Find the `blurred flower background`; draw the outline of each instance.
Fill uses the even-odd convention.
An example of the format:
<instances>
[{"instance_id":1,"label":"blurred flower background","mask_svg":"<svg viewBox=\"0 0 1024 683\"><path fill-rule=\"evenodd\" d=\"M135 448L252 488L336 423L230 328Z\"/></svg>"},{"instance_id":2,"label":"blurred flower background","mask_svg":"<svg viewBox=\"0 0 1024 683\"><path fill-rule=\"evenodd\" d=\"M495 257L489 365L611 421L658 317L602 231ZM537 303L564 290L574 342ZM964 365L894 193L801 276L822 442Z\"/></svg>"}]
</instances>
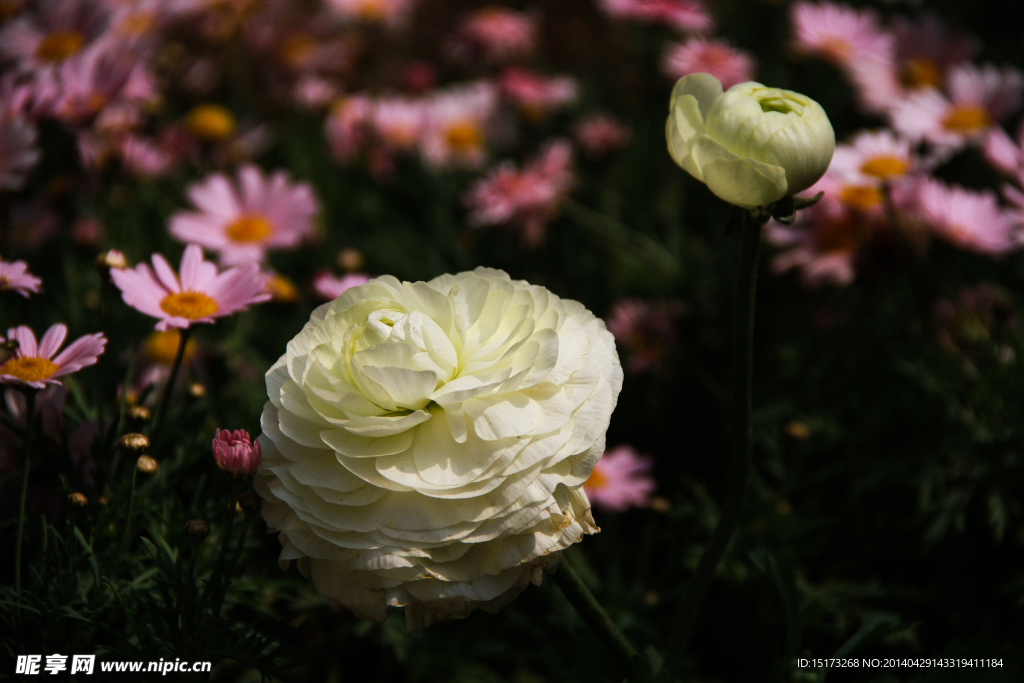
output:
<instances>
[{"instance_id":1,"label":"blurred flower background","mask_svg":"<svg viewBox=\"0 0 1024 683\"><path fill-rule=\"evenodd\" d=\"M680 595L718 518L727 473L731 324L737 241L725 232L730 209L672 162L665 142L666 103L676 78L707 71L728 86L749 80L799 91L823 105L839 142L828 173L803 194L825 194L792 225L767 224L755 335L755 481L743 522L715 576L691 645L686 676L701 681L822 681L824 673L793 668L798 657L1004 657L984 681L1024 679L1024 336L1019 313L1024 297L1024 55L1019 29L996 0L843 3L772 0L577 0L489 3L433 0L0 0L0 494L0 624L5 664L24 653L98 654L101 660L211 659L214 680L610 681L607 654L551 582L529 589L504 610L407 634L399 609L383 624L364 623L319 595L295 570L278 569L279 542L266 534L246 479L261 457L250 445L267 395L263 375L319 305L379 274L417 281L488 265L585 304L613 333L626 376L603 458L586 484L601 533L566 551L583 579L634 644L660 648ZM901 668L892 672L832 671L829 682L983 680Z\"/></svg>"}]
</instances>

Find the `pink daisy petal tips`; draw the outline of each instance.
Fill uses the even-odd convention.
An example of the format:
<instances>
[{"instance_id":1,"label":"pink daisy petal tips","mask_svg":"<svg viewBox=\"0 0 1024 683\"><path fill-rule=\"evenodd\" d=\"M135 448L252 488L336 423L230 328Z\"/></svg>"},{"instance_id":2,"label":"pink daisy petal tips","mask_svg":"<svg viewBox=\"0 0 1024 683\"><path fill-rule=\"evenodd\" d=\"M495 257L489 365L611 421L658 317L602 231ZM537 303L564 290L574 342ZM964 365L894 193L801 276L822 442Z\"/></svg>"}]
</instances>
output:
<instances>
[{"instance_id":1,"label":"pink daisy petal tips","mask_svg":"<svg viewBox=\"0 0 1024 683\"><path fill-rule=\"evenodd\" d=\"M26 326L8 329L8 338L18 342L18 349L0 365L0 383L27 386L37 389L42 389L49 384L53 385L60 384L57 378L73 373L87 366L95 364L104 351L107 340L102 333L83 336L57 354L67 335L67 327L62 324L52 325L38 342L32 330Z\"/></svg>"},{"instance_id":2,"label":"pink daisy petal tips","mask_svg":"<svg viewBox=\"0 0 1024 683\"><path fill-rule=\"evenodd\" d=\"M17 292L27 298L30 294L39 293L42 280L28 272L26 261L5 262L0 259L0 293L9 290Z\"/></svg>"},{"instance_id":3,"label":"pink daisy petal tips","mask_svg":"<svg viewBox=\"0 0 1024 683\"><path fill-rule=\"evenodd\" d=\"M639 455L632 446L624 445L607 451L596 464L589 478L584 484L584 490L595 505L612 512L622 512L631 507L646 507L656 485L655 479L648 474L653 464L650 458Z\"/></svg>"},{"instance_id":4,"label":"pink daisy petal tips","mask_svg":"<svg viewBox=\"0 0 1024 683\"><path fill-rule=\"evenodd\" d=\"M236 479L243 480L249 480L254 476L262 460L261 446L257 440L254 444L247 432L243 430L228 431L218 429L212 442L212 448L213 454L219 468L227 474Z\"/></svg>"},{"instance_id":5,"label":"pink daisy petal tips","mask_svg":"<svg viewBox=\"0 0 1024 683\"><path fill-rule=\"evenodd\" d=\"M205 260L199 245L191 244L186 247L181 261L180 276L175 273L161 254L154 254L152 258L153 268L143 262L133 269L113 270L109 274L114 283L121 291L124 302L145 314L159 319L155 327L162 332L172 328L186 328L195 323L213 323L215 318L231 315L245 309L251 304L266 301L271 297L265 290L267 276L260 272L257 264L253 263L219 272L214 264Z\"/></svg>"}]
</instances>

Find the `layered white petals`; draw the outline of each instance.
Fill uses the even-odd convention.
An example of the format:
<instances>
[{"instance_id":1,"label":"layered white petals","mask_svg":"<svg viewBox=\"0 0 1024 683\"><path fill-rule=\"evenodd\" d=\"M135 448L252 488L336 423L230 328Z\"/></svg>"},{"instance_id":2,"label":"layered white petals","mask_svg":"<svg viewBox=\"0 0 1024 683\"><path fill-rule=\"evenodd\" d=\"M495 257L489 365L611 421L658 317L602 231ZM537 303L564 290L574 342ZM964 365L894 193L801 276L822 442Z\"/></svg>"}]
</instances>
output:
<instances>
[{"instance_id":1,"label":"layered white petals","mask_svg":"<svg viewBox=\"0 0 1024 683\"><path fill-rule=\"evenodd\" d=\"M766 87L756 82L740 83L723 92L720 82L709 74L699 73L686 76L679 80L673 90L666 130L669 151L676 163L725 201L746 208L763 206L806 189L815 183L828 168L835 146L834 132L822 108L811 99L794 92Z\"/></svg>"},{"instance_id":2,"label":"layered white petals","mask_svg":"<svg viewBox=\"0 0 1024 683\"><path fill-rule=\"evenodd\" d=\"M411 284L386 275L349 290L332 303L320 307L267 374L269 400L263 412L263 459L256 488L265 499L263 513L271 529L280 531L283 563L296 558L320 592L366 618L383 619L389 606L405 605L410 628L465 615L474 608L498 609L525 587L564 548L596 530L582 486L604 448L604 435L621 386L622 374L612 337L601 322L582 306L494 270L483 269Z\"/></svg>"}]
</instances>

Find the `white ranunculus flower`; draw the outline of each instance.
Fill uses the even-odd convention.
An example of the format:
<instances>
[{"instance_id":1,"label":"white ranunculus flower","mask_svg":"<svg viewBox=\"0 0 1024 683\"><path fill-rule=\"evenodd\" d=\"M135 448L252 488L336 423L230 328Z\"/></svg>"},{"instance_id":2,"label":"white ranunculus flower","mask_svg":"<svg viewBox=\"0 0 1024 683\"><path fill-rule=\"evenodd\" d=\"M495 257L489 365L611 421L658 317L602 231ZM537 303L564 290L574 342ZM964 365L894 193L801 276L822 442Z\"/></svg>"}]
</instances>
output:
<instances>
[{"instance_id":1,"label":"white ranunculus flower","mask_svg":"<svg viewBox=\"0 0 1024 683\"><path fill-rule=\"evenodd\" d=\"M666 129L669 151L676 162L723 200L744 208L767 206L788 195L793 195L813 185L827 171L835 146L834 132L822 107L806 96L790 91L767 87L755 82L739 83L723 93L722 84L711 74L698 73L682 77L673 89Z\"/></svg>"},{"instance_id":2,"label":"white ranunculus flower","mask_svg":"<svg viewBox=\"0 0 1024 683\"><path fill-rule=\"evenodd\" d=\"M410 284L386 275L356 287L318 309L266 375L269 399L262 416L262 463L256 487L265 500L263 514L272 529L280 531L283 564L295 558L320 592L366 618L383 621L389 606L405 605L410 629L465 615L475 608L498 609L512 599L569 545L597 530L583 486L604 449L605 434L623 379L613 339L603 322L577 302L560 299L545 288L510 279L503 271L482 269Z\"/></svg>"}]
</instances>

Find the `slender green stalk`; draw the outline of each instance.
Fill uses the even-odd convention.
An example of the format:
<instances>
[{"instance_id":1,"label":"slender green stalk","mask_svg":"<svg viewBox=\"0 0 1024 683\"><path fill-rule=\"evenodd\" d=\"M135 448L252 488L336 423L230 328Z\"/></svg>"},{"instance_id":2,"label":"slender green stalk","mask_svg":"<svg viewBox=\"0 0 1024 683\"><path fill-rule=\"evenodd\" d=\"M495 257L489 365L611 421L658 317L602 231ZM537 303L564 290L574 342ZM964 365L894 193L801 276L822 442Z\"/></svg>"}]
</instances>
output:
<instances>
[{"instance_id":1,"label":"slender green stalk","mask_svg":"<svg viewBox=\"0 0 1024 683\"><path fill-rule=\"evenodd\" d=\"M563 202L562 211L575 223L607 241L616 243L615 248L623 247L631 251L666 273L674 273L678 268L678 264L674 256L662 244L642 233L635 231L613 218L570 199Z\"/></svg>"},{"instance_id":2,"label":"slender green stalk","mask_svg":"<svg viewBox=\"0 0 1024 683\"><path fill-rule=\"evenodd\" d=\"M16 536L15 563L15 588L18 599L17 615L19 623L19 634L20 632L21 602L21 563L26 503L30 469L35 431L35 407L37 390L31 387L25 387L25 394L27 407L26 416L26 428L25 447L23 459L23 470Z\"/></svg>"},{"instance_id":3,"label":"slender green stalk","mask_svg":"<svg viewBox=\"0 0 1024 683\"><path fill-rule=\"evenodd\" d=\"M583 582L575 571L568 559L563 555L561 563L553 575L555 582L572 605L598 638L612 653L623 674L628 675L632 670L631 660L639 656L636 650L620 630Z\"/></svg>"},{"instance_id":4,"label":"slender green stalk","mask_svg":"<svg viewBox=\"0 0 1024 683\"><path fill-rule=\"evenodd\" d=\"M726 499L720 517L693 576L686 587L671 629L666 649L666 661L671 675L677 675L682 662L699 613L702 601L715 571L738 525L749 488L752 466L752 388L754 316L758 257L762 224L747 212L742 229L742 241L734 324L733 357L733 446Z\"/></svg>"},{"instance_id":5,"label":"slender green stalk","mask_svg":"<svg viewBox=\"0 0 1024 683\"><path fill-rule=\"evenodd\" d=\"M123 554L127 544L130 531L133 512L134 497L138 472L138 465L136 461L132 466L128 511L125 520L125 526L124 531L120 545L120 554Z\"/></svg>"},{"instance_id":6,"label":"slender green stalk","mask_svg":"<svg viewBox=\"0 0 1024 683\"><path fill-rule=\"evenodd\" d=\"M191 332L191 328L184 328L180 330L179 343L169 376L159 403L153 423L153 432L154 439L159 436L162 426L162 422L165 415L168 410L170 401L175 385L177 377Z\"/></svg>"},{"instance_id":7,"label":"slender green stalk","mask_svg":"<svg viewBox=\"0 0 1024 683\"><path fill-rule=\"evenodd\" d=\"M224 535L215 565L209 581L204 591L204 597L208 592L211 596L211 603L214 607L214 613L219 613L221 597L220 598L221 587L226 584L224 573L225 566L230 544L237 500L237 489L233 485L228 508Z\"/></svg>"},{"instance_id":8,"label":"slender green stalk","mask_svg":"<svg viewBox=\"0 0 1024 683\"><path fill-rule=\"evenodd\" d=\"M237 572L239 563L248 531L252 521L255 516L255 511L247 510L246 509L241 533L237 543L233 558L228 564L229 568L229 572L224 576L219 590L215 595L213 601L212 610L214 618L219 617L223 602L226 596L227 589Z\"/></svg>"}]
</instances>

